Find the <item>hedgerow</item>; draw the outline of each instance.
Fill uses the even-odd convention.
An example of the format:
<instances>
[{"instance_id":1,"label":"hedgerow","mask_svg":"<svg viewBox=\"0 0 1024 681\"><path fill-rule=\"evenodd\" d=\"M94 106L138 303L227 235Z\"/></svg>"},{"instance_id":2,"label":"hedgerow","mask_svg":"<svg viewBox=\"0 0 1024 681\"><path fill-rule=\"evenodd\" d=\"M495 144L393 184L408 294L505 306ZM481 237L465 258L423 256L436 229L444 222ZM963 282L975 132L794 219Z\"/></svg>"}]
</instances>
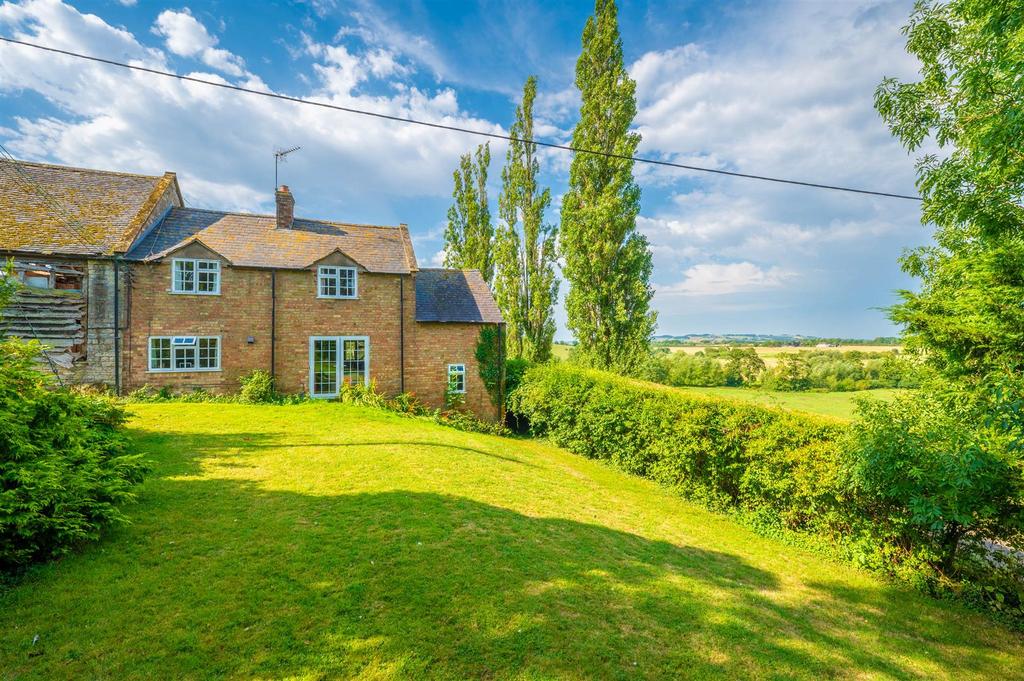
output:
<instances>
[{"instance_id":1,"label":"hedgerow","mask_svg":"<svg viewBox=\"0 0 1024 681\"><path fill-rule=\"evenodd\" d=\"M904 580L933 593L956 595L1024 622L1024 562L999 546L1020 546L1024 535L1024 488L1018 440L999 439L970 427L965 419L938 413L938 407L908 396L891 405L863 406L863 419L852 425L838 420L703 396L562 364L532 367L510 398L510 409L536 433L575 453L609 462L625 471L654 480L710 508L734 513L764 533L784 535Z\"/></svg>"}]
</instances>

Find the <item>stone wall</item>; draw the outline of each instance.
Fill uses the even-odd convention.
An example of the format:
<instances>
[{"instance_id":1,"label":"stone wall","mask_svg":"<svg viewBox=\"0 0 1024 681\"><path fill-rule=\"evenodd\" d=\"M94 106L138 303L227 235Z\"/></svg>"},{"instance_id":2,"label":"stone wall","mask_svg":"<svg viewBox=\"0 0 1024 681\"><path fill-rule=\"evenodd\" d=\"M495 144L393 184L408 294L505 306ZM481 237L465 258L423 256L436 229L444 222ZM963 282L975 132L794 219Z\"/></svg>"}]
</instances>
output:
<instances>
[{"instance_id":1,"label":"stone wall","mask_svg":"<svg viewBox=\"0 0 1024 681\"><path fill-rule=\"evenodd\" d=\"M84 321L86 334L86 358L84 363L76 364L71 379L76 383L115 385L115 353L114 346L115 330L114 325L115 263L111 260L91 260L87 262L86 274L83 284L87 303ZM128 281L129 264L121 262L117 265L119 279L117 287L120 298L118 308L118 326L123 330L128 316L126 292ZM123 339L120 347L124 348Z\"/></svg>"}]
</instances>

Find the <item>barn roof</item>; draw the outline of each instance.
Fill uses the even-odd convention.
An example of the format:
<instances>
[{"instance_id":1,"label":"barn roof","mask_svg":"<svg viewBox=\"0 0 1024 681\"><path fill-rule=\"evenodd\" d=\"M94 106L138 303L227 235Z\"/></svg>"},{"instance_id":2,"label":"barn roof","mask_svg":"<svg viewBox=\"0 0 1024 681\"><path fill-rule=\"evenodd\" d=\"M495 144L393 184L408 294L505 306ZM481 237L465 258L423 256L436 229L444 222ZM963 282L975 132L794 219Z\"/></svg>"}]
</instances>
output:
<instances>
[{"instance_id":1,"label":"barn roof","mask_svg":"<svg viewBox=\"0 0 1024 681\"><path fill-rule=\"evenodd\" d=\"M177 190L175 174L142 175L0 159L0 247L4 250L48 254L85 255L107 255L125 251L143 226L161 196L170 186Z\"/></svg>"}]
</instances>

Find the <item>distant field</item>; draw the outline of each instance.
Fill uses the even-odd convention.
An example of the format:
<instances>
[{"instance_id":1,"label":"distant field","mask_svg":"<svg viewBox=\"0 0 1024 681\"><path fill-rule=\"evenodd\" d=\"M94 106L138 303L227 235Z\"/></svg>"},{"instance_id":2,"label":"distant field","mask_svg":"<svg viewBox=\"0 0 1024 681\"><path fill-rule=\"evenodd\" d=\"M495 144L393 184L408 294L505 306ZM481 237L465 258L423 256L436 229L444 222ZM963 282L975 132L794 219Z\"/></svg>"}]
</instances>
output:
<instances>
[{"instance_id":1,"label":"distant field","mask_svg":"<svg viewBox=\"0 0 1024 681\"><path fill-rule=\"evenodd\" d=\"M905 391L900 389L882 389L846 392L782 392L740 387L680 387L679 390L699 393L714 396L747 401L763 405L816 413L840 418L849 419L855 416L857 398L879 399L889 401Z\"/></svg>"},{"instance_id":2,"label":"distant field","mask_svg":"<svg viewBox=\"0 0 1024 681\"><path fill-rule=\"evenodd\" d=\"M563 360L568 359L572 346L566 345L554 344L552 347L552 352L553 356L557 359Z\"/></svg>"},{"instance_id":3,"label":"distant field","mask_svg":"<svg viewBox=\"0 0 1024 681\"><path fill-rule=\"evenodd\" d=\"M812 347L796 347L792 346L778 347L753 346L755 350L769 368L778 363L779 355L795 353L801 351L816 350ZM869 345L846 345L828 348L829 350L842 351L856 351L882 353L900 349L900 346ZM672 352L684 352L691 355L717 346L673 346L668 348ZM553 349L553 356L558 359L567 359L573 346L554 344ZM729 346L733 347L751 347L749 346Z\"/></svg>"},{"instance_id":4,"label":"distant field","mask_svg":"<svg viewBox=\"0 0 1024 681\"><path fill-rule=\"evenodd\" d=\"M778 347L770 347L754 346L755 350L769 368L778 363L778 359L781 355L816 350L814 347L796 347L792 346ZM899 350L901 346L865 345L845 345L826 348L826 350L841 352L854 351L880 353ZM667 349L673 352L684 352L692 355L716 346L675 346ZM748 346L731 346L735 347L750 347Z\"/></svg>"}]
</instances>

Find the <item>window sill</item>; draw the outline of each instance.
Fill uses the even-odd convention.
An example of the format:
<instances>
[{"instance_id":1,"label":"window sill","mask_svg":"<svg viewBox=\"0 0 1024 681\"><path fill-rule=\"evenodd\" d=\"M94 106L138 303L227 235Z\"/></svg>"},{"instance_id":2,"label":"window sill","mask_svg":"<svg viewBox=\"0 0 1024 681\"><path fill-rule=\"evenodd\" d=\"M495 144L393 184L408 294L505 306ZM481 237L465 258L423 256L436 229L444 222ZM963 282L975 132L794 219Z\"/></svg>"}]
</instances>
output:
<instances>
[{"instance_id":1,"label":"window sill","mask_svg":"<svg viewBox=\"0 0 1024 681\"><path fill-rule=\"evenodd\" d=\"M318 295L316 299L333 300L358 300L360 296L332 296Z\"/></svg>"},{"instance_id":2,"label":"window sill","mask_svg":"<svg viewBox=\"0 0 1024 681\"><path fill-rule=\"evenodd\" d=\"M208 373L221 372L222 368L194 368L190 369L147 369L146 373Z\"/></svg>"},{"instance_id":3,"label":"window sill","mask_svg":"<svg viewBox=\"0 0 1024 681\"><path fill-rule=\"evenodd\" d=\"M177 291L173 290L167 290L167 292L173 295L180 295L203 296L221 296L220 292L203 292L181 291Z\"/></svg>"}]
</instances>

